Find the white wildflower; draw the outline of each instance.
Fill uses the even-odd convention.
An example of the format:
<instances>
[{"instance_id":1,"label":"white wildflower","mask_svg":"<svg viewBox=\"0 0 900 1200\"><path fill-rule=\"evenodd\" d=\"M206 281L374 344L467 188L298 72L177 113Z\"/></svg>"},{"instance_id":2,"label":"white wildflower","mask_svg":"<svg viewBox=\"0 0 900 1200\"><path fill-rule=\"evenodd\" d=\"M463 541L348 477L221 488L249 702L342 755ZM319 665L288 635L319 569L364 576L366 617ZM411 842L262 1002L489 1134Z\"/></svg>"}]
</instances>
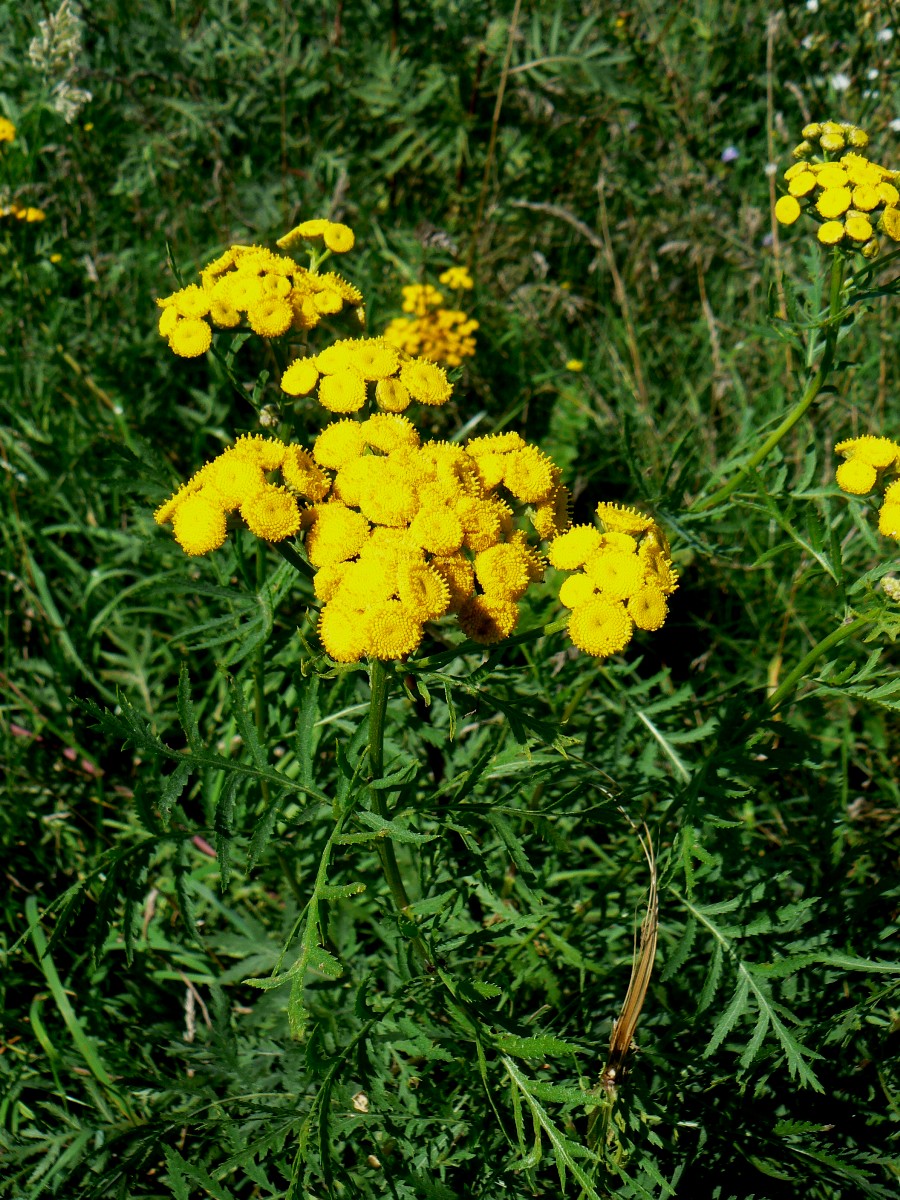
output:
<instances>
[{"instance_id":1,"label":"white wildflower","mask_svg":"<svg viewBox=\"0 0 900 1200\"><path fill-rule=\"evenodd\" d=\"M78 59L82 51L82 38L83 28L78 5L70 0L63 0L56 12L38 23L39 32L29 43L29 57L33 66L43 74L50 89L50 105L68 123L72 123L80 111L92 98L92 94L74 83L78 70Z\"/></svg>"},{"instance_id":2,"label":"white wildflower","mask_svg":"<svg viewBox=\"0 0 900 1200\"><path fill-rule=\"evenodd\" d=\"M843 92L848 90L851 84L851 80L849 76L841 71L831 76L829 81L832 88L837 92Z\"/></svg>"}]
</instances>

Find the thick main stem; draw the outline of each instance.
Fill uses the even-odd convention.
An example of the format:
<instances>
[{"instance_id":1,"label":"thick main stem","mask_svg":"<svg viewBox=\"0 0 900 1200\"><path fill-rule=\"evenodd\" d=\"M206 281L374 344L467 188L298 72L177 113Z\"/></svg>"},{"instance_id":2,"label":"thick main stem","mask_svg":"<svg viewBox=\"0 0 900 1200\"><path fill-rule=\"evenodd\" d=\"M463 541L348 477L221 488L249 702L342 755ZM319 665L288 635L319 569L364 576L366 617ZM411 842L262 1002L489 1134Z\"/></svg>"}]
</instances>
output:
<instances>
[{"instance_id":1,"label":"thick main stem","mask_svg":"<svg viewBox=\"0 0 900 1200\"><path fill-rule=\"evenodd\" d=\"M837 320L840 309L841 290L843 282L843 261L836 250L832 262L830 284L829 309L823 354L816 372L809 380L798 402L734 477L710 496L693 506L693 511L702 512L718 506L738 488L748 473L765 460L783 438L798 422L814 402L826 381L833 365L838 329Z\"/></svg>"},{"instance_id":2,"label":"thick main stem","mask_svg":"<svg viewBox=\"0 0 900 1200\"><path fill-rule=\"evenodd\" d=\"M383 777L384 734L389 688L389 679L384 665L380 660L369 659L369 674L371 693L369 719L368 753L372 784L370 790L372 810L385 820L390 818L383 790L374 785ZM383 872L399 915L407 915L411 903L403 881L393 844L388 838L378 840L377 846ZM413 938L413 945L422 961L428 961L428 955L420 938Z\"/></svg>"},{"instance_id":3,"label":"thick main stem","mask_svg":"<svg viewBox=\"0 0 900 1200\"><path fill-rule=\"evenodd\" d=\"M775 711L788 699L797 685L803 678L816 661L846 639L852 636L871 622L870 616L859 616L840 626L815 645L769 697L767 703L770 710Z\"/></svg>"}]
</instances>

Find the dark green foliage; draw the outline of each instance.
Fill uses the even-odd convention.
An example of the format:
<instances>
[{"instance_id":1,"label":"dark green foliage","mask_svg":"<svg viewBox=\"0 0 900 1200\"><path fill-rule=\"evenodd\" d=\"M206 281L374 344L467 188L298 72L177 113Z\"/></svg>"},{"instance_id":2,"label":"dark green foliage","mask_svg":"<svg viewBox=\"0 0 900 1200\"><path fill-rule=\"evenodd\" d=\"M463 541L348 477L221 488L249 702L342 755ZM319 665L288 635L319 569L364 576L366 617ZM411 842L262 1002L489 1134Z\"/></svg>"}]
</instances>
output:
<instances>
[{"instance_id":1,"label":"dark green foliage","mask_svg":"<svg viewBox=\"0 0 900 1200\"><path fill-rule=\"evenodd\" d=\"M711 513L690 504L744 466L802 389L804 339L829 300L819 249L796 227L769 250L768 142L782 164L808 115L859 119L892 166L896 101L881 8L789 5L772 26L772 110L766 103L768 8L754 4L522 5L480 3L88 3L77 81L94 99L66 125L26 50L46 6L0 2L0 110L17 124L17 142L0 146L0 190L47 211L43 224L0 219L0 439L3 594L3 1023L0 1035L0 1196L81 1200L550 1197L883 1198L896 1194L897 1040L898 608L879 585L898 566L866 500L842 496L833 485L833 441L859 431L899 435L891 262L861 271L869 311L835 318L837 368L806 419ZM344 269L366 292L370 331L399 311L399 287L468 260L480 343L447 409L428 413L429 435L518 427L562 464L584 521L598 498L648 503L671 534L682 581L665 628L599 666L552 632L554 571L513 639L485 656L446 649L390 672L383 771L372 781L367 672L328 664L315 639L310 586L281 558L235 536L212 557L189 561L151 519L152 508L272 401L274 364L251 338L208 362L175 360L156 333L153 299L233 240L269 242L302 216L348 220L359 240ZM657 855L660 946L633 1052L614 1101L598 1082L627 983L650 880L638 837L645 821ZM790 679L809 652L860 610L870 620ZM411 902L400 913L385 879L386 847L392 847ZM853 77L845 94L827 82L838 69ZM491 128L507 55L503 112Z\"/></svg>"}]
</instances>

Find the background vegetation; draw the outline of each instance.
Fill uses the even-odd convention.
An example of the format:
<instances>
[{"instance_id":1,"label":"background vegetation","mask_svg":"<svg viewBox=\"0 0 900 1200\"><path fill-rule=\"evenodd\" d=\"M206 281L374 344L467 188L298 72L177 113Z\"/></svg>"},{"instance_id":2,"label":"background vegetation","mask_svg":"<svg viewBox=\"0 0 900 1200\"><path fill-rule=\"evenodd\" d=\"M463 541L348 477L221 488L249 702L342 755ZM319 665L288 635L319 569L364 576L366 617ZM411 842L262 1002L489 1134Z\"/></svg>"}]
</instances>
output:
<instances>
[{"instance_id":1,"label":"background vegetation","mask_svg":"<svg viewBox=\"0 0 900 1200\"><path fill-rule=\"evenodd\" d=\"M815 306L823 258L807 232L772 230L773 162L783 167L804 121L834 115L869 127L878 159L898 167L893 4L635 3L301 3L96 0L83 8L84 40L72 76L93 98L69 124L51 105L53 82L27 55L45 5L0 2L0 110L17 124L16 144L0 148L0 187L47 212L42 224L0 218L0 454L4 497L2 710L5 970L0 1079L0 1194L16 1197L464 1197L531 1196L890 1197L897 1193L897 990L885 961L897 922L898 687L886 616L874 641L844 643L773 721L760 703L875 585L896 547L877 535L867 506L834 488L832 441L862 431L898 435L896 309L887 297L842 342L843 368L783 449L726 504L699 520L688 503L757 445L797 393L798 349L772 333L783 291ZM321 899L321 938L345 973L307 975L305 1032L289 1029L286 988L259 991L243 981L269 976L310 896L333 818L288 786L281 810L259 805L261 771L344 798L356 784L369 687L362 672L323 677L303 605L272 558L268 584L246 579L228 552L190 563L150 518L153 505L254 419L213 360L175 361L156 332L155 298L233 240L266 242L312 214L347 221L358 236L345 270L366 291L371 331L397 313L401 285L470 262L480 349L432 432L517 427L564 466L582 520L599 498L649 503L671 532L683 581L664 630L606 666L569 653L561 636L446 667L391 697L386 760L395 788L398 851L437 970L419 972L368 843L333 846L332 884L366 884L366 892ZM587 1114L625 987L650 878L635 828L647 821L660 873L659 957L600 1167L587 1154ZM271 738L257 748L249 724L253 644L264 644ZM555 612L549 590L527 624Z\"/></svg>"}]
</instances>

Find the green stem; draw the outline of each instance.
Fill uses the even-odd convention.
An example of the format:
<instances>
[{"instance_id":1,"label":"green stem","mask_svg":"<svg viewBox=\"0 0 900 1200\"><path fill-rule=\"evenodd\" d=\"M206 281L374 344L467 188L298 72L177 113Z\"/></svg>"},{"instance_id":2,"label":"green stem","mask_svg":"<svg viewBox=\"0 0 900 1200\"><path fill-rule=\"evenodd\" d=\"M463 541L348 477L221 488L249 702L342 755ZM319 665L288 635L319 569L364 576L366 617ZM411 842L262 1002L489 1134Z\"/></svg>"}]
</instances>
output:
<instances>
[{"instance_id":1,"label":"green stem","mask_svg":"<svg viewBox=\"0 0 900 1200\"><path fill-rule=\"evenodd\" d=\"M703 512L716 507L729 497L741 484L747 475L766 459L782 439L801 419L816 399L832 370L838 331L838 318L843 280L843 260L836 249L832 259L828 317L825 323L826 330L824 351L818 368L807 384L798 402L734 477L710 496L691 507L694 512Z\"/></svg>"},{"instance_id":2,"label":"green stem","mask_svg":"<svg viewBox=\"0 0 900 1200\"><path fill-rule=\"evenodd\" d=\"M286 542L273 542L272 545L275 550L302 575L310 580L314 579L316 573L313 567L296 551L292 545Z\"/></svg>"},{"instance_id":3,"label":"green stem","mask_svg":"<svg viewBox=\"0 0 900 1200\"><path fill-rule=\"evenodd\" d=\"M820 657L827 653L834 647L855 634L871 622L872 618L868 616L858 616L837 628L815 645L792 671L786 677L768 699L768 707L773 711L779 708L790 696L796 686Z\"/></svg>"},{"instance_id":4,"label":"green stem","mask_svg":"<svg viewBox=\"0 0 900 1200\"><path fill-rule=\"evenodd\" d=\"M371 693L369 721L368 757L373 785L383 777L384 761L384 736L387 705L389 693L389 678L383 662L375 659L369 659L369 674ZM376 842L383 872L398 913L412 920L408 911L411 903L402 877L392 841L386 838ZM373 786L369 789L372 810L385 820L390 818L383 790ZM422 939L417 937L412 939L413 946L420 959L426 963L430 960Z\"/></svg>"}]
</instances>

